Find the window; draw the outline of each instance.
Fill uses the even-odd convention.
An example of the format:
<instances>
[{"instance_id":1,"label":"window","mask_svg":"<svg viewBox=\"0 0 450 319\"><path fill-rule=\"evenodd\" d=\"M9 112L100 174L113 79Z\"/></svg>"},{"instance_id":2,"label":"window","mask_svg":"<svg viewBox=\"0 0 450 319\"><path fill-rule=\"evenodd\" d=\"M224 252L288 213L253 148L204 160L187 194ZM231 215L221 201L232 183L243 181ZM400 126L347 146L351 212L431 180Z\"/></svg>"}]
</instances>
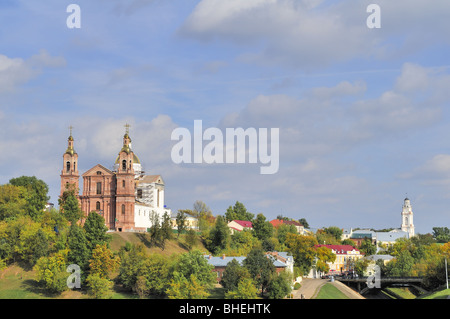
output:
<instances>
[{"instance_id":1,"label":"window","mask_svg":"<svg viewBox=\"0 0 450 319\"><path fill-rule=\"evenodd\" d=\"M102 172L101 171L97 171L96 174L98 175L102 175Z\"/></svg>"},{"instance_id":2,"label":"window","mask_svg":"<svg viewBox=\"0 0 450 319\"><path fill-rule=\"evenodd\" d=\"M158 188L157 193L157 207L161 206L160 205L159 203L160 197L160 191Z\"/></svg>"},{"instance_id":3,"label":"window","mask_svg":"<svg viewBox=\"0 0 450 319\"><path fill-rule=\"evenodd\" d=\"M66 169L68 173L70 170L70 162L68 162L70 161L66 162Z\"/></svg>"},{"instance_id":4,"label":"window","mask_svg":"<svg viewBox=\"0 0 450 319\"><path fill-rule=\"evenodd\" d=\"M125 188L125 180L122 180L122 187Z\"/></svg>"},{"instance_id":5,"label":"window","mask_svg":"<svg viewBox=\"0 0 450 319\"><path fill-rule=\"evenodd\" d=\"M126 160L123 160L122 163L122 170L126 170Z\"/></svg>"},{"instance_id":6,"label":"window","mask_svg":"<svg viewBox=\"0 0 450 319\"><path fill-rule=\"evenodd\" d=\"M102 193L102 184L101 182L97 182L97 192L95 193L100 194Z\"/></svg>"},{"instance_id":7,"label":"window","mask_svg":"<svg viewBox=\"0 0 450 319\"><path fill-rule=\"evenodd\" d=\"M75 161L73 167L74 171L76 171L76 163Z\"/></svg>"},{"instance_id":8,"label":"window","mask_svg":"<svg viewBox=\"0 0 450 319\"><path fill-rule=\"evenodd\" d=\"M137 192L137 196L138 198L142 198L143 194L142 196L142 189L138 189Z\"/></svg>"},{"instance_id":9,"label":"window","mask_svg":"<svg viewBox=\"0 0 450 319\"><path fill-rule=\"evenodd\" d=\"M96 203L96 210L100 210L100 203L98 200Z\"/></svg>"},{"instance_id":10,"label":"window","mask_svg":"<svg viewBox=\"0 0 450 319\"><path fill-rule=\"evenodd\" d=\"M125 214L125 206L123 203L121 207L122 213L123 214Z\"/></svg>"}]
</instances>

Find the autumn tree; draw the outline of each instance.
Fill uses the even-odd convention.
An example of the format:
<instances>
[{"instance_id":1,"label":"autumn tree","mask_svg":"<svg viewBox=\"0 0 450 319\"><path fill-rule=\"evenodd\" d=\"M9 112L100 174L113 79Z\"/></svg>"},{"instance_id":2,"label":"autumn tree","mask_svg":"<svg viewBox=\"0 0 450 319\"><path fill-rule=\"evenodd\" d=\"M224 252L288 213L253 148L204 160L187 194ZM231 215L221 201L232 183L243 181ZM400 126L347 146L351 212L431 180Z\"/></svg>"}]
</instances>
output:
<instances>
[{"instance_id":1,"label":"autumn tree","mask_svg":"<svg viewBox=\"0 0 450 319\"><path fill-rule=\"evenodd\" d=\"M255 286L254 281L250 278L243 278L238 284L236 288L228 291L225 294L225 299L256 299L257 297L258 290Z\"/></svg>"},{"instance_id":2,"label":"autumn tree","mask_svg":"<svg viewBox=\"0 0 450 319\"><path fill-rule=\"evenodd\" d=\"M316 255L316 251L314 246L318 244L317 240L313 236L309 236L287 233L285 244L293 256L295 263L299 268L303 274L308 274L313 264L314 258Z\"/></svg>"},{"instance_id":3,"label":"autumn tree","mask_svg":"<svg viewBox=\"0 0 450 319\"><path fill-rule=\"evenodd\" d=\"M69 275L66 271L67 263L67 256L68 250L61 250L52 256L46 257L42 257L39 259L34 267L36 274L37 281L41 283L46 289L53 293L60 293L67 289L67 279Z\"/></svg>"},{"instance_id":4,"label":"autumn tree","mask_svg":"<svg viewBox=\"0 0 450 319\"><path fill-rule=\"evenodd\" d=\"M114 271L119 267L120 263L120 258L114 255L112 251L108 248L106 243L101 244L97 244L95 248L94 248L92 252L92 256L89 262L90 274L97 274L100 278L104 278L109 279L109 274Z\"/></svg>"},{"instance_id":5,"label":"autumn tree","mask_svg":"<svg viewBox=\"0 0 450 319\"><path fill-rule=\"evenodd\" d=\"M9 183L14 186L19 186L24 187L27 191L28 196L27 197L26 212L32 219L37 221L42 215L46 204L50 198L48 195L49 188L47 184L42 180L38 179L34 176L21 176L21 177L10 179Z\"/></svg>"}]
</instances>

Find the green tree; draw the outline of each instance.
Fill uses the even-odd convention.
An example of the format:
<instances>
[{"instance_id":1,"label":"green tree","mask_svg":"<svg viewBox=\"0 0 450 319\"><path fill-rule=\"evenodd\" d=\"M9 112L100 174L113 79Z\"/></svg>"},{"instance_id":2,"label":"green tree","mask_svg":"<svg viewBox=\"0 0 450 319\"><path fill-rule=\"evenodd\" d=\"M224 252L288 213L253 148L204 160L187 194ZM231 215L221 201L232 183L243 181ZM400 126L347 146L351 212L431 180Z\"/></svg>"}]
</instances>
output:
<instances>
[{"instance_id":1,"label":"green tree","mask_svg":"<svg viewBox=\"0 0 450 319\"><path fill-rule=\"evenodd\" d=\"M414 259L411 255L409 251L406 250L401 252L400 253L397 257L397 258L391 261L387 264L387 271L389 276L400 277L406 277L411 276L411 271L413 267L414 263Z\"/></svg>"},{"instance_id":2,"label":"green tree","mask_svg":"<svg viewBox=\"0 0 450 319\"><path fill-rule=\"evenodd\" d=\"M359 248L359 250L363 252L366 256L374 255L376 253L377 249L376 245L372 244L372 242L370 239L366 238L365 238L361 244Z\"/></svg>"},{"instance_id":3,"label":"green tree","mask_svg":"<svg viewBox=\"0 0 450 319\"><path fill-rule=\"evenodd\" d=\"M17 216L23 215L26 213L27 205L28 192L26 188L21 186L17 186L7 184L3 185L0 185L0 221L16 217Z\"/></svg>"},{"instance_id":4,"label":"green tree","mask_svg":"<svg viewBox=\"0 0 450 319\"><path fill-rule=\"evenodd\" d=\"M75 224L72 224L69 229L68 242L69 253L68 254L68 259L70 263L78 265L82 271L87 269L89 260L91 253L88 246L88 242L86 238L84 230L79 226Z\"/></svg>"},{"instance_id":5,"label":"green tree","mask_svg":"<svg viewBox=\"0 0 450 319\"><path fill-rule=\"evenodd\" d=\"M295 226L293 225L282 224L277 228L276 233L276 237L281 245L284 245L286 238L286 237L288 233L295 234L297 233L297 230Z\"/></svg>"},{"instance_id":6,"label":"green tree","mask_svg":"<svg viewBox=\"0 0 450 319\"><path fill-rule=\"evenodd\" d=\"M234 290L237 290L239 284L242 280L250 278L250 274L247 268L243 267L239 263L236 259L232 259L232 261L228 263L223 273L222 280L221 278L220 284L222 285L226 292Z\"/></svg>"},{"instance_id":7,"label":"green tree","mask_svg":"<svg viewBox=\"0 0 450 319\"><path fill-rule=\"evenodd\" d=\"M88 295L96 299L110 299L112 296L112 292L113 282L107 278L103 277L98 273L93 273L87 277L86 281L88 288Z\"/></svg>"},{"instance_id":8,"label":"green tree","mask_svg":"<svg viewBox=\"0 0 450 319\"><path fill-rule=\"evenodd\" d=\"M91 211L88 215L83 227L88 244L89 249L92 250L98 245L102 245L104 244L108 245L111 240L111 236L107 234L108 229L105 225L105 219L95 211Z\"/></svg>"},{"instance_id":9,"label":"green tree","mask_svg":"<svg viewBox=\"0 0 450 319\"><path fill-rule=\"evenodd\" d=\"M161 237L161 227L158 213L154 211L152 211L149 217L150 218L151 226L149 229L150 237L150 243L152 246L157 245L159 244Z\"/></svg>"},{"instance_id":10,"label":"green tree","mask_svg":"<svg viewBox=\"0 0 450 319\"><path fill-rule=\"evenodd\" d=\"M445 243L450 242L450 229L447 227L433 227L433 236L438 243Z\"/></svg>"},{"instance_id":11,"label":"green tree","mask_svg":"<svg viewBox=\"0 0 450 319\"><path fill-rule=\"evenodd\" d=\"M39 259L34 267L36 274L37 281L38 281L48 290L53 293L60 293L67 289L67 279L69 275L66 271L67 257L67 250L60 250L55 255L48 257L42 257Z\"/></svg>"},{"instance_id":12,"label":"green tree","mask_svg":"<svg viewBox=\"0 0 450 319\"><path fill-rule=\"evenodd\" d=\"M47 202L50 198L48 195L49 188L47 184L42 180L38 179L34 176L21 176L21 177L10 179L9 184L16 186L21 186L27 189L28 196L27 199L27 212L34 220L38 220L42 216L45 206Z\"/></svg>"},{"instance_id":13,"label":"green tree","mask_svg":"<svg viewBox=\"0 0 450 319\"><path fill-rule=\"evenodd\" d=\"M174 270L184 277L184 278L189 279L191 275L195 275L198 282L208 288L212 288L215 281L215 276L212 271L213 267L208 262L201 252L198 250L194 250L180 255L179 256L174 266Z\"/></svg>"},{"instance_id":14,"label":"green tree","mask_svg":"<svg viewBox=\"0 0 450 319\"><path fill-rule=\"evenodd\" d=\"M149 294L163 296L166 292L170 285L171 274L170 270L171 266L170 262L167 258L162 255L158 254L153 254L144 261L144 266L143 279L145 277L146 289Z\"/></svg>"},{"instance_id":15,"label":"green tree","mask_svg":"<svg viewBox=\"0 0 450 319\"><path fill-rule=\"evenodd\" d=\"M172 235L171 223L169 214L166 211L163 216L163 217L160 229L160 236L159 245L162 250L164 250L166 241L171 239Z\"/></svg>"},{"instance_id":16,"label":"green tree","mask_svg":"<svg viewBox=\"0 0 450 319\"><path fill-rule=\"evenodd\" d=\"M196 233L194 229L191 229L187 232L186 237L186 244L189 250L191 250L193 248L197 241L197 237Z\"/></svg>"},{"instance_id":17,"label":"green tree","mask_svg":"<svg viewBox=\"0 0 450 319\"><path fill-rule=\"evenodd\" d=\"M207 288L200 283L195 275L191 274L188 279L181 274L175 271L173 275L173 279L171 281L170 286L167 290L167 295L169 299L206 299L209 295Z\"/></svg>"},{"instance_id":18,"label":"green tree","mask_svg":"<svg viewBox=\"0 0 450 319\"><path fill-rule=\"evenodd\" d=\"M266 217L263 214L259 213L253 223L253 228L255 235L258 239L262 241L265 239L272 237L273 233L273 226L270 222L266 221Z\"/></svg>"},{"instance_id":19,"label":"green tree","mask_svg":"<svg viewBox=\"0 0 450 319\"><path fill-rule=\"evenodd\" d=\"M248 270L251 276L254 280L257 286L260 290L262 295L264 291L269 285L270 281L272 277L275 272L275 267L271 259L272 258L267 258L262 249L256 248L252 249L243 262L243 264Z\"/></svg>"},{"instance_id":20,"label":"green tree","mask_svg":"<svg viewBox=\"0 0 450 319\"><path fill-rule=\"evenodd\" d=\"M285 243L292 255L293 255L295 264L298 266L303 274L308 274L312 266L316 253L314 246L318 244L317 240L312 236L308 236L288 233L286 237Z\"/></svg>"},{"instance_id":21,"label":"green tree","mask_svg":"<svg viewBox=\"0 0 450 319\"><path fill-rule=\"evenodd\" d=\"M59 204L62 212L65 217L71 224L75 224L78 221L83 217L83 213L79 205L79 203L76 195L75 194L75 190L71 189L64 191L63 195L62 196L59 200Z\"/></svg>"},{"instance_id":22,"label":"green tree","mask_svg":"<svg viewBox=\"0 0 450 319\"><path fill-rule=\"evenodd\" d=\"M324 228L324 232L328 234L333 236L337 241L340 241L343 233L343 230L340 228L335 226L331 226L327 228Z\"/></svg>"},{"instance_id":23,"label":"green tree","mask_svg":"<svg viewBox=\"0 0 450 319\"><path fill-rule=\"evenodd\" d=\"M232 290L227 291L225 294L225 299L256 299L257 297L258 290L255 286L254 281L250 278L243 278L238 284L236 288Z\"/></svg>"},{"instance_id":24,"label":"green tree","mask_svg":"<svg viewBox=\"0 0 450 319\"><path fill-rule=\"evenodd\" d=\"M178 238L180 234L184 232L186 229L186 216L184 211L180 210L178 210L178 212L176 216L177 232L177 238Z\"/></svg>"},{"instance_id":25,"label":"green tree","mask_svg":"<svg viewBox=\"0 0 450 319\"><path fill-rule=\"evenodd\" d=\"M251 221L255 215L249 212L248 212L244 205L238 201L237 200L234 206L229 206L225 214L225 217L228 222L234 220L238 220Z\"/></svg>"},{"instance_id":26,"label":"green tree","mask_svg":"<svg viewBox=\"0 0 450 319\"><path fill-rule=\"evenodd\" d=\"M268 287L268 297L271 299L282 299L291 292L292 288L291 287L292 278L291 277L287 271L282 271L282 272L278 274L274 274L272 280L270 280Z\"/></svg>"},{"instance_id":27,"label":"green tree","mask_svg":"<svg viewBox=\"0 0 450 319\"><path fill-rule=\"evenodd\" d=\"M131 245L129 252L121 248L120 255L119 254L121 262L120 261L118 280L126 289L132 290L135 286L139 276L143 276L145 273L145 262L147 258L147 254L145 253L144 246L140 244L141 245Z\"/></svg>"},{"instance_id":28,"label":"green tree","mask_svg":"<svg viewBox=\"0 0 450 319\"><path fill-rule=\"evenodd\" d=\"M214 254L216 254L222 250L226 248L230 241L230 231L223 217L221 215L217 216L215 226L211 230L207 239L205 243L206 244L206 248Z\"/></svg>"},{"instance_id":29,"label":"green tree","mask_svg":"<svg viewBox=\"0 0 450 319\"><path fill-rule=\"evenodd\" d=\"M298 220L300 224L304 226L304 228L308 229L310 228L308 223L305 218L302 218Z\"/></svg>"}]
</instances>

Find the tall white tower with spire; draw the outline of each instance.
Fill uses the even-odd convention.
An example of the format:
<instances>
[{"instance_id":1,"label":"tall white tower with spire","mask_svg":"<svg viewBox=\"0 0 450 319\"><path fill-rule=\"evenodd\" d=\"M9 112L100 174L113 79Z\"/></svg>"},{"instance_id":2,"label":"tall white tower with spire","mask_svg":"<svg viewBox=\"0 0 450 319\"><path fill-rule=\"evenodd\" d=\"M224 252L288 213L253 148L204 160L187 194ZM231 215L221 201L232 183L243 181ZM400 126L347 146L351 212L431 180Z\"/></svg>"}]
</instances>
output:
<instances>
[{"instance_id":1,"label":"tall white tower with spire","mask_svg":"<svg viewBox=\"0 0 450 319\"><path fill-rule=\"evenodd\" d=\"M404 200L404 204L403 204L401 216L402 216L402 221L401 230L409 233L409 238L413 237L415 234L415 230L413 222L413 214L411 204L409 198L406 197Z\"/></svg>"}]
</instances>

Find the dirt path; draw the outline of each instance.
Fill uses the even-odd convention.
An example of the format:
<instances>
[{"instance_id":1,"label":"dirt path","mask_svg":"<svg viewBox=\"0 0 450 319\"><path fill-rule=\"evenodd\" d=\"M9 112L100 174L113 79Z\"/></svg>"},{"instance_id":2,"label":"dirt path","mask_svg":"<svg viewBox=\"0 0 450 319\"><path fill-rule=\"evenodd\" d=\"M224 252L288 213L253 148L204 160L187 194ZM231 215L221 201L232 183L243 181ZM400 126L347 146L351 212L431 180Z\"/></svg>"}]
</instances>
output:
<instances>
[{"instance_id":1,"label":"dirt path","mask_svg":"<svg viewBox=\"0 0 450 319\"><path fill-rule=\"evenodd\" d=\"M326 279L312 279L306 278L302 280L301 284L301 288L296 291L294 291L294 299L302 299L302 294L304 297L304 299L312 299L318 292L320 287L324 284L328 282L328 280Z\"/></svg>"},{"instance_id":2,"label":"dirt path","mask_svg":"<svg viewBox=\"0 0 450 319\"><path fill-rule=\"evenodd\" d=\"M320 287L326 283L331 283L342 292L351 299L365 299L365 298L344 284L337 281L331 282L327 279L313 279L305 278L301 284L301 288L294 292L294 299L302 299L302 294L305 299L311 299L315 298L320 289Z\"/></svg>"}]
</instances>

